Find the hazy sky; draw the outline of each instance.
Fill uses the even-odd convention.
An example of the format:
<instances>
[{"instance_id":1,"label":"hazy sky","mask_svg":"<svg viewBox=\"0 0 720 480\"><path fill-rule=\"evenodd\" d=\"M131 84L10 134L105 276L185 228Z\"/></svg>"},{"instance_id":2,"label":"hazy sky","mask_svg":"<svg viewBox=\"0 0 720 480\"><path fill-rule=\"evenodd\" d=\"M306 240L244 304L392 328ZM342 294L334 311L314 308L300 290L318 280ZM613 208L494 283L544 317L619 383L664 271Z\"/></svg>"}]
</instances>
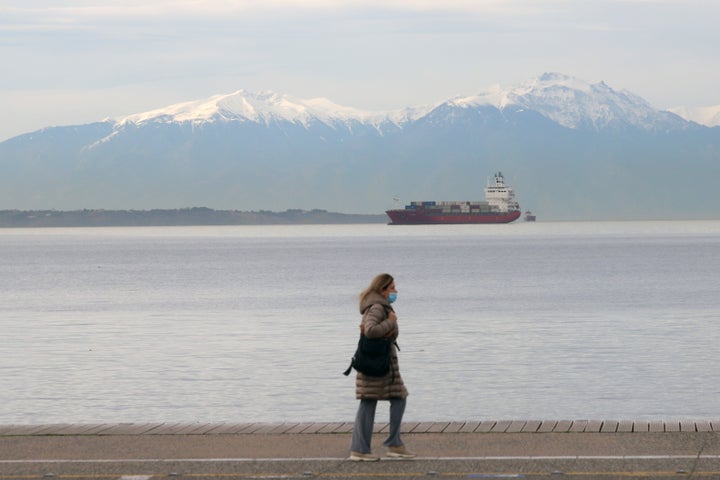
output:
<instances>
[{"instance_id":1,"label":"hazy sky","mask_svg":"<svg viewBox=\"0 0 720 480\"><path fill-rule=\"evenodd\" d=\"M72 125L136 113L175 103L238 90L272 90L299 98L326 97L339 104L367 110L383 110L434 103L458 95L472 95L494 85L511 86L551 70L593 82L603 80L615 89L626 89L643 97L657 108L720 105L720 0L177 0L1 0L0 5L0 140L53 125Z\"/></svg>"}]
</instances>

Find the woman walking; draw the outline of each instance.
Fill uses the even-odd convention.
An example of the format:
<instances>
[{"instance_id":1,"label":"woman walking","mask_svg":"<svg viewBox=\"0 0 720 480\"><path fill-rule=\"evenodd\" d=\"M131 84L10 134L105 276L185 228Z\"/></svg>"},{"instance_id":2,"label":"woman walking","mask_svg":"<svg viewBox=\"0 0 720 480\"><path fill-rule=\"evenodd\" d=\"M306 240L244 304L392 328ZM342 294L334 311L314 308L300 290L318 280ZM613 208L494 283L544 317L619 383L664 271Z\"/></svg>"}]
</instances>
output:
<instances>
[{"instance_id":1,"label":"woman walking","mask_svg":"<svg viewBox=\"0 0 720 480\"><path fill-rule=\"evenodd\" d=\"M387 457L412 458L415 454L407 450L401 439L401 424L406 404L407 390L400 374L396 348L393 342L391 369L385 376L376 377L357 372L356 377L356 398L360 400L352 435L350 461L376 461L380 458L372 454L371 443L377 400L388 400L390 404L390 432L383 445L388 447ZM362 315L361 332L368 338L389 338L394 342L398 336L398 321L396 313L391 305L398 297L393 277L387 273L375 276L370 285L360 294L359 310Z\"/></svg>"}]
</instances>

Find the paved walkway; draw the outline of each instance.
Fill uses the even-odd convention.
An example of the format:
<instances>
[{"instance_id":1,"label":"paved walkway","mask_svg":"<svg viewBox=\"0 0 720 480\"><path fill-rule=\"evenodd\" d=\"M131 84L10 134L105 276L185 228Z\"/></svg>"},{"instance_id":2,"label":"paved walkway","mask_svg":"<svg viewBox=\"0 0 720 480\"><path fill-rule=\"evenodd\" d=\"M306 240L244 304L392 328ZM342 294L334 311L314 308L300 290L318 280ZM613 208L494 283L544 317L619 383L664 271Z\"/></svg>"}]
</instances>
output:
<instances>
[{"instance_id":1,"label":"paved walkway","mask_svg":"<svg viewBox=\"0 0 720 480\"><path fill-rule=\"evenodd\" d=\"M375 463L347 462L351 423L289 423L185 424L181 423L21 425L0 425L0 480L22 480L51 478L117 480L145 480L167 477L201 478L205 480L314 478L333 479L362 478L525 478L529 479L566 478L630 479L720 478L720 421L649 422L647 421L570 421L416 422L403 425L405 443L420 456L411 461L383 460ZM379 424L373 439L374 451L381 456L387 425Z\"/></svg>"}]
</instances>

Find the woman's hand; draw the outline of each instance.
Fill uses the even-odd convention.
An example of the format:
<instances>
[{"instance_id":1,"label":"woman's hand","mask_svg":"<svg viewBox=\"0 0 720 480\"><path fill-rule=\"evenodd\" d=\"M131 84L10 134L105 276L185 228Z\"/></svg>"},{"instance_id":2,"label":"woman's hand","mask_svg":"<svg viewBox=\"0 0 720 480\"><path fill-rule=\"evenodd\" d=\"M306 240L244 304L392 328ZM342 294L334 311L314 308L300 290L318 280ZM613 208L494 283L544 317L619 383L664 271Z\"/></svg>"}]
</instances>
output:
<instances>
[{"instance_id":1,"label":"woman's hand","mask_svg":"<svg viewBox=\"0 0 720 480\"><path fill-rule=\"evenodd\" d=\"M384 338L389 338L393 339L397 337L398 331L398 329L397 328L393 328L392 330L385 335L384 334Z\"/></svg>"},{"instance_id":2,"label":"woman's hand","mask_svg":"<svg viewBox=\"0 0 720 480\"><path fill-rule=\"evenodd\" d=\"M388 315L388 319L393 321L397 322L397 316L395 312L391 311Z\"/></svg>"}]
</instances>

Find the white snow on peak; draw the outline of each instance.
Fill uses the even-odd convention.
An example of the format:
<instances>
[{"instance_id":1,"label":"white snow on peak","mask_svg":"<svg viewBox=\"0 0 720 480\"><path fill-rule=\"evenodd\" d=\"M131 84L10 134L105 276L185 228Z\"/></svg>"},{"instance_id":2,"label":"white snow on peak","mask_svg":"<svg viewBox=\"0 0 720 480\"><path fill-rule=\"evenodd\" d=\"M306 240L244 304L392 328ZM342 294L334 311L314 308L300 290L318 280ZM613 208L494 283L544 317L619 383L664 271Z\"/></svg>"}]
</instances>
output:
<instances>
[{"instance_id":1,"label":"white snow on peak","mask_svg":"<svg viewBox=\"0 0 720 480\"><path fill-rule=\"evenodd\" d=\"M572 129L587 128L599 130L612 125L631 125L650 130L664 127L658 126L663 112L659 112L638 96L626 91L616 91L603 82L592 84L574 77L558 73L544 73L538 77L509 88L493 86L476 95L455 97L447 101L432 105L413 107L390 111L367 111L339 105L325 98L300 99L270 91L253 92L242 90L229 94L217 95L204 99L180 103L119 119L116 128L134 124L139 125L151 122L169 123L178 122L200 123L229 121L252 122L268 125L277 122L290 122L308 127L319 122L333 128L341 126L351 129L358 124L371 126L382 133L385 126L392 124L401 127L423 117L440 105L463 108L491 106L502 111L512 106L535 111L559 124ZM703 119L710 117L707 121L698 120L701 111L678 113L683 118L691 117L700 123L714 122L720 124L720 106L710 112L702 111Z\"/></svg>"},{"instance_id":2,"label":"white snow on peak","mask_svg":"<svg viewBox=\"0 0 720 480\"><path fill-rule=\"evenodd\" d=\"M720 105L715 106L701 107L674 107L667 110L685 119L686 120L696 122L696 123L710 127L720 126Z\"/></svg>"},{"instance_id":3,"label":"white snow on peak","mask_svg":"<svg viewBox=\"0 0 720 480\"><path fill-rule=\"evenodd\" d=\"M398 110L383 112L378 112L378 116L383 116L389 121L399 126L400 126L419 119L426 115L438 106L438 104L434 104L432 105L426 105L406 108Z\"/></svg>"},{"instance_id":4,"label":"white snow on peak","mask_svg":"<svg viewBox=\"0 0 720 480\"><path fill-rule=\"evenodd\" d=\"M268 124L280 120L306 125L313 120L319 120L329 125L354 121L372 123L386 120L387 114L383 112L371 112L338 105L325 98L316 98L304 100L270 91L264 91L255 93L244 90L239 90L231 94L216 95L205 99L180 103L147 112L127 116L118 120L118 125L141 124L149 122L192 122L190 123L230 120L242 120Z\"/></svg>"},{"instance_id":5,"label":"white snow on peak","mask_svg":"<svg viewBox=\"0 0 720 480\"><path fill-rule=\"evenodd\" d=\"M577 128L581 126L589 126L598 129L614 122L625 122L649 128L651 123L648 119L656 112L644 99L626 91L615 91L603 82L592 84L577 78L558 73L546 73L540 76L510 88L495 86L485 91L473 96L455 98L446 103L454 106L465 107L488 105L502 110L509 106L518 106L536 111L548 118L568 128Z\"/></svg>"},{"instance_id":6,"label":"white snow on peak","mask_svg":"<svg viewBox=\"0 0 720 480\"><path fill-rule=\"evenodd\" d=\"M467 106L490 105L502 110L509 105L522 105L527 103L526 98L537 98L544 97L548 99L561 100L555 92L559 90L566 91L577 91L588 93L592 91L591 85L581 80L558 73L546 73L512 88L503 88L499 85L495 85L476 95L464 97L457 97L449 101L450 104L463 107Z\"/></svg>"},{"instance_id":7,"label":"white snow on peak","mask_svg":"<svg viewBox=\"0 0 720 480\"><path fill-rule=\"evenodd\" d=\"M586 82L577 78L559 73L553 72L547 72L536 78L530 80L513 89L513 93L520 96L531 93L534 91L543 91L549 89L561 88L574 90L591 93L593 86ZM601 82L602 86L605 83Z\"/></svg>"},{"instance_id":8,"label":"white snow on peak","mask_svg":"<svg viewBox=\"0 0 720 480\"><path fill-rule=\"evenodd\" d=\"M589 127L599 129L614 123L629 123L644 128L652 128L651 118L657 112L644 99L627 91L616 91L603 82L592 84L573 77L557 73L546 73L535 79L527 82L512 90L509 96L513 103L535 110L554 121L568 128Z\"/></svg>"},{"instance_id":9,"label":"white snow on peak","mask_svg":"<svg viewBox=\"0 0 720 480\"><path fill-rule=\"evenodd\" d=\"M495 107L501 110L510 102L508 90L504 90L498 85L494 85L485 91L475 95L463 97L456 97L447 102L451 105L462 107L469 107L487 105Z\"/></svg>"}]
</instances>

